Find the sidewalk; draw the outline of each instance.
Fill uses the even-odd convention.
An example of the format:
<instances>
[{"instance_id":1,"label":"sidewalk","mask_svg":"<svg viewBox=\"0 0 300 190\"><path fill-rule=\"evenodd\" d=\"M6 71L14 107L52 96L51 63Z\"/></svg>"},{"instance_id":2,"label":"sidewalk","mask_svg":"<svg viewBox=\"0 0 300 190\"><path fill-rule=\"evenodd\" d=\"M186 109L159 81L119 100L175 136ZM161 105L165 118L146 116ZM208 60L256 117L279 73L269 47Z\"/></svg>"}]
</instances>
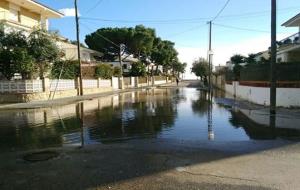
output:
<instances>
[{"instance_id":1,"label":"sidewalk","mask_svg":"<svg viewBox=\"0 0 300 190\"><path fill-rule=\"evenodd\" d=\"M1 104L0 105L0 110L19 109L34 109L51 107L55 106L59 106L76 103L81 101L98 98L122 93L133 92L142 89L152 88L153 87L157 87L157 85L155 86L150 86L126 89L122 90L117 90L95 94L91 94L80 96L76 96L51 100L36 101L24 103ZM172 86L172 83L168 84Z\"/></svg>"},{"instance_id":2,"label":"sidewalk","mask_svg":"<svg viewBox=\"0 0 300 190\"><path fill-rule=\"evenodd\" d=\"M108 92L99 93L95 94L91 94L80 96L76 96L51 100L46 100L29 102L25 103L20 103L4 104L0 104L0 110L19 109L34 109L51 107L56 106L60 106L69 104L78 103L78 102L88 100L102 97L114 95L122 93L132 92L137 91L142 89L162 87L174 87L177 85L174 83L166 83L168 84L149 86L147 86L132 88L121 90L116 90Z\"/></svg>"}]
</instances>

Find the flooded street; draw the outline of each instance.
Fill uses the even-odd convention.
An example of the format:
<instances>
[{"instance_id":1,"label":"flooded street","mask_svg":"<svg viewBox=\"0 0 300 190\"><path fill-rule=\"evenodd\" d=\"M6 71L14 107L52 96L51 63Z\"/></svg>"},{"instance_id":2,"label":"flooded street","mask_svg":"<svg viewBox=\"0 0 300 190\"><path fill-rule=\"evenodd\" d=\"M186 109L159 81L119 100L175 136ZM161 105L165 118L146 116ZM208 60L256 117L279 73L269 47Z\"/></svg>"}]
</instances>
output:
<instances>
[{"instance_id":1,"label":"flooded street","mask_svg":"<svg viewBox=\"0 0 300 190\"><path fill-rule=\"evenodd\" d=\"M27 150L41 148L57 147L120 142L125 142L134 139L141 139L145 138L156 139L170 139L181 140L229 142L236 141L267 140L277 139L296 140L300 137L300 128L296 125L300 120L296 121L292 121L288 118L278 116L275 126L268 126L268 116L261 114L253 114L251 110L240 109L233 106L225 105L219 101L224 99L224 95L220 92L215 92L211 108L208 98L208 94L204 91L199 90L195 88L163 88L161 89L150 89L132 92L85 101L80 103L46 109L7 111L1 111L0 118L0 146L1 150L11 151L18 150Z\"/></svg>"},{"instance_id":2,"label":"flooded street","mask_svg":"<svg viewBox=\"0 0 300 190\"><path fill-rule=\"evenodd\" d=\"M279 114L273 121L262 107L251 108L242 102L235 101L221 92L215 91L211 103L207 92L194 88L178 88L170 87L166 88L147 89L93 99L75 104L42 109L18 110L1 111L0 118L0 189L127 189L259 189L263 190L276 189L296 189L300 185L297 179L300 175L300 149L299 140L300 134L298 113L293 111L288 114ZM41 161L37 159L46 159Z\"/></svg>"}]
</instances>

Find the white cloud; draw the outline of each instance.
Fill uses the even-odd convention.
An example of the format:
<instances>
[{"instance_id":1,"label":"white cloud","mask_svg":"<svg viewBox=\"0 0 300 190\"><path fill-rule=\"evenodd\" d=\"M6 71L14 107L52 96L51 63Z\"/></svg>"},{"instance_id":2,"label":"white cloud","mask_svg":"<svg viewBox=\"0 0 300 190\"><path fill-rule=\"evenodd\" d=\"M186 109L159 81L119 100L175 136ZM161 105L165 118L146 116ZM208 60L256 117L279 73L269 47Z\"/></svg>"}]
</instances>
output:
<instances>
[{"instance_id":1,"label":"white cloud","mask_svg":"<svg viewBox=\"0 0 300 190\"><path fill-rule=\"evenodd\" d=\"M58 11L62 13L67 17L75 17L75 9L73 8L63 8L65 9L61 9ZM80 14L79 15L80 17Z\"/></svg>"},{"instance_id":2,"label":"white cloud","mask_svg":"<svg viewBox=\"0 0 300 190\"><path fill-rule=\"evenodd\" d=\"M237 54L247 55L251 53L257 53L261 51L267 50L270 45L270 36L268 35L265 35L245 40L239 42L235 42L230 44L218 45L220 46L213 47L214 56L213 57L213 62L214 66L221 65L225 65L232 55ZM199 57L203 57L206 58L207 56L207 47L191 48L192 47L177 46L177 48L176 48L179 53L179 57L180 61L188 63L188 65L186 69L187 71L185 74L186 78L195 78L195 76L189 72L192 65L192 62ZM285 34L281 35L278 35L278 39L281 39L287 36L289 36Z\"/></svg>"}]
</instances>

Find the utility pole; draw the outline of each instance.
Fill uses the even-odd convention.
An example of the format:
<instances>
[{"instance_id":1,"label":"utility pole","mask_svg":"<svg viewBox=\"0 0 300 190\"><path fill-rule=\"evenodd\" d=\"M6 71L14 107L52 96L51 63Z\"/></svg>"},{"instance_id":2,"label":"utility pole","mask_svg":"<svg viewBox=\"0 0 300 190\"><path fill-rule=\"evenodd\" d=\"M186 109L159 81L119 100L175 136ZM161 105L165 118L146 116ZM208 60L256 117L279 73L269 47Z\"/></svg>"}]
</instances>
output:
<instances>
[{"instance_id":1,"label":"utility pole","mask_svg":"<svg viewBox=\"0 0 300 190\"><path fill-rule=\"evenodd\" d=\"M209 84L209 91L211 91L212 87L211 81L212 77L211 79L212 69L212 55L213 57L212 48L212 21L210 21L208 22L209 26L209 47L208 54L209 70L209 82L208 80Z\"/></svg>"},{"instance_id":2,"label":"utility pole","mask_svg":"<svg viewBox=\"0 0 300 190\"><path fill-rule=\"evenodd\" d=\"M277 50L276 33L276 25L277 20L276 5L276 0L271 0L271 55L270 74L270 114L276 114L276 82L277 78L276 73Z\"/></svg>"},{"instance_id":3,"label":"utility pole","mask_svg":"<svg viewBox=\"0 0 300 190\"><path fill-rule=\"evenodd\" d=\"M76 27L77 44L77 50L79 65L79 95L82 96L83 94L82 76L82 65L81 60L80 45L79 28L79 22L78 13L77 0L75 0L74 5L75 3L75 11Z\"/></svg>"}]
</instances>

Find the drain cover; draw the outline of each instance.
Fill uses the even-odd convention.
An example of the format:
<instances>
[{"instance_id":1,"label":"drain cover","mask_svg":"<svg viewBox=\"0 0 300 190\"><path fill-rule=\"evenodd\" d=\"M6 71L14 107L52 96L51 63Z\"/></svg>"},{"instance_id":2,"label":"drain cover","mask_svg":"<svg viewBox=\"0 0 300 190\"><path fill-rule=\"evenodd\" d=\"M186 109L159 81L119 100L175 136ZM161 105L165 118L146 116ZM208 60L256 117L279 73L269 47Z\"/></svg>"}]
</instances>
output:
<instances>
[{"instance_id":1,"label":"drain cover","mask_svg":"<svg viewBox=\"0 0 300 190\"><path fill-rule=\"evenodd\" d=\"M43 151L39 152L36 152L27 154L23 156L23 159L30 162L33 162L46 161L53 158L58 157L59 153L54 151Z\"/></svg>"}]
</instances>

